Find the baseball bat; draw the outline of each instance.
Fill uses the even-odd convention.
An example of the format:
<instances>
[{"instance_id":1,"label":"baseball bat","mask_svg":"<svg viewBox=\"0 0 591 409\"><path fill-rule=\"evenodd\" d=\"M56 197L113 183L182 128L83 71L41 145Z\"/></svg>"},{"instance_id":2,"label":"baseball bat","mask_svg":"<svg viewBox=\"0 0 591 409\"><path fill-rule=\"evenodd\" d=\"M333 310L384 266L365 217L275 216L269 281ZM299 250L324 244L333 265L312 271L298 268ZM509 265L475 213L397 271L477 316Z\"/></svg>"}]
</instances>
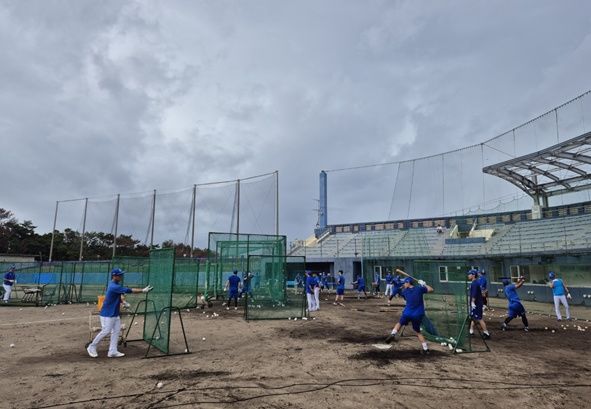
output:
<instances>
[{"instance_id":1,"label":"baseball bat","mask_svg":"<svg viewBox=\"0 0 591 409\"><path fill-rule=\"evenodd\" d=\"M418 280L405 272L399 269L396 269L396 272L412 279L416 281L418 281Z\"/></svg>"}]
</instances>

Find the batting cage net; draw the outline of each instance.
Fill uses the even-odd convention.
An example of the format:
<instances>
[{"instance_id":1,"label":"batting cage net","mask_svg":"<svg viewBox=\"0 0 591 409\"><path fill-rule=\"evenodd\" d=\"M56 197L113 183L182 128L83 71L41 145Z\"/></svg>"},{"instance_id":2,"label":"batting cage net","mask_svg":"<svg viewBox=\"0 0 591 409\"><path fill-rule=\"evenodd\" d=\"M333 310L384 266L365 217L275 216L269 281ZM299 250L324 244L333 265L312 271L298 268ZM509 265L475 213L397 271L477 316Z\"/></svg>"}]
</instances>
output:
<instances>
[{"instance_id":1,"label":"batting cage net","mask_svg":"<svg viewBox=\"0 0 591 409\"><path fill-rule=\"evenodd\" d=\"M143 339L152 346L156 348L165 354L169 354L169 346L171 319L172 293L173 288L175 257L174 249L162 249L150 251L148 282L153 288L152 292L147 293L143 333Z\"/></svg>"},{"instance_id":2,"label":"batting cage net","mask_svg":"<svg viewBox=\"0 0 591 409\"><path fill-rule=\"evenodd\" d=\"M422 331L429 340L443 344L456 352L472 352L474 348L469 332L469 307L467 273L470 267L463 262L449 261L414 261L413 266L413 278L424 280L427 284L433 287L435 292L425 295L425 307L426 313L422 325Z\"/></svg>"},{"instance_id":3,"label":"batting cage net","mask_svg":"<svg viewBox=\"0 0 591 409\"><path fill-rule=\"evenodd\" d=\"M245 319L250 320L277 319L302 318L306 313L306 306L304 293L298 294L295 282L295 276L304 277L305 269L305 257L293 257L258 255L249 255L247 271L243 278L243 294L245 298Z\"/></svg>"},{"instance_id":4,"label":"batting cage net","mask_svg":"<svg viewBox=\"0 0 591 409\"><path fill-rule=\"evenodd\" d=\"M217 298L224 295L223 287L229 276L236 270L243 272L248 271L248 256L252 255L282 257L286 256L286 236L272 235L227 233L211 232L209 235L208 269L206 275L206 292L208 296Z\"/></svg>"}]
</instances>

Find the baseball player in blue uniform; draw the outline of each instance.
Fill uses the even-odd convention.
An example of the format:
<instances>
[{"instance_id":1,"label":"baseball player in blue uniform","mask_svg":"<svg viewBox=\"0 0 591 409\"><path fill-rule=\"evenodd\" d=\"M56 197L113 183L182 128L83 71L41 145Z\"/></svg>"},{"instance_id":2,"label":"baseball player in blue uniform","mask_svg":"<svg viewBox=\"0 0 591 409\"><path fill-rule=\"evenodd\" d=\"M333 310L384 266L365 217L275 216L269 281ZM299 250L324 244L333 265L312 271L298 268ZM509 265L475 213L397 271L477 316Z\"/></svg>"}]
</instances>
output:
<instances>
[{"instance_id":1,"label":"baseball player in blue uniform","mask_svg":"<svg viewBox=\"0 0 591 409\"><path fill-rule=\"evenodd\" d=\"M366 287L365 286L365 281L364 277L360 275L354 283L355 284L357 284L357 299L359 299L361 294L361 292L363 292L366 299L367 299Z\"/></svg>"},{"instance_id":2,"label":"baseball player in blue uniform","mask_svg":"<svg viewBox=\"0 0 591 409\"><path fill-rule=\"evenodd\" d=\"M90 357L95 358L99 356L96 349L101 340L105 337L110 334L110 341L108 353L108 358L119 358L125 355L117 350L117 346L121 327L120 314L121 295L129 293L149 293L154 288L149 285L143 289L123 287L120 283L123 278L124 273L120 268L116 268L111 271L112 280L108 285L102 307L99 314L102 329L92 342L88 345L87 350Z\"/></svg>"},{"instance_id":3,"label":"baseball player in blue uniform","mask_svg":"<svg viewBox=\"0 0 591 409\"><path fill-rule=\"evenodd\" d=\"M478 271L472 268L468 273L468 280L471 280L469 297L470 299L470 316L471 320L469 333L473 336L474 332L475 321L479 324L483 332L481 337L484 339L490 339L490 334L487 329L486 324L483 318L483 299L480 280L478 278Z\"/></svg>"},{"instance_id":4,"label":"baseball player in blue uniform","mask_svg":"<svg viewBox=\"0 0 591 409\"><path fill-rule=\"evenodd\" d=\"M387 297L391 297L393 294L393 287L394 277L392 273L388 272L385 278L386 287L384 295ZM392 298L389 298L388 305L390 305L390 299Z\"/></svg>"},{"instance_id":5,"label":"baseball player in blue uniform","mask_svg":"<svg viewBox=\"0 0 591 409\"><path fill-rule=\"evenodd\" d=\"M234 300L234 308L236 311L238 301L239 293L239 289L241 281L240 277L238 275L238 271L234 270L232 275L228 279L225 287L228 292L228 300L226 309L229 310L230 304L233 298Z\"/></svg>"},{"instance_id":6,"label":"baseball player in blue uniform","mask_svg":"<svg viewBox=\"0 0 591 409\"><path fill-rule=\"evenodd\" d=\"M486 271L484 269L479 271L479 277L481 292L482 292L483 302L484 309L487 310L488 308L488 280L486 275Z\"/></svg>"},{"instance_id":7,"label":"baseball player in blue uniform","mask_svg":"<svg viewBox=\"0 0 591 409\"><path fill-rule=\"evenodd\" d=\"M381 298L380 295L380 290L381 274L376 272L375 274L374 272L374 278L372 283L373 287L373 295Z\"/></svg>"},{"instance_id":8,"label":"baseball player in blue uniform","mask_svg":"<svg viewBox=\"0 0 591 409\"><path fill-rule=\"evenodd\" d=\"M424 294L433 292L433 288L429 286L422 280L418 280L418 286L413 286L413 278L407 277L404 281L402 293L406 300L406 305L399 320L386 340L386 343L397 342L396 336L402 326L405 326L411 323L413 329L416 333L422 347L421 353L425 354L429 354L429 349L425 338L421 332L421 324L425 315L425 311L423 298Z\"/></svg>"},{"instance_id":9,"label":"baseball player in blue uniform","mask_svg":"<svg viewBox=\"0 0 591 409\"><path fill-rule=\"evenodd\" d=\"M569 305L567 299L572 299L568 287L565 285L563 280L556 277L555 273L551 271L549 274L549 285L552 289L556 315L558 321L562 321L562 316L560 310L560 303L564 304L566 315L566 319L569 320L571 319Z\"/></svg>"},{"instance_id":10,"label":"baseball player in blue uniform","mask_svg":"<svg viewBox=\"0 0 591 409\"><path fill-rule=\"evenodd\" d=\"M506 330L510 321L518 316L521 317L524 327L524 331L528 331L528 322L525 309L521 302L516 290L522 286L525 281L525 277L520 277L516 284L512 284L510 278L504 278L502 281L504 288L504 293L508 301L508 312L507 317L502 325L502 331Z\"/></svg>"},{"instance_id":11,"label":"baseball player in blue uniform","mask_svg":"<svg viewBox=\"0 0 591 409\"><path fill-rule=\"evenodd\" d=\"M9 301L13 286L17 282L15 272L16 268L13 264L9 269L4 275L3 280L4 295L3 298L4 303L7 304Z\"/></svg>"},{"instance_id":12,"label":"baseball player in blue uniform","mask_svg":"<svg viewBox=\"0 0 591 409\"><path fill-rule=\"evenodd\" d=\"M244 276L242 288L240 291L239 297L242 298L242 296L246 293L252 300L253 296L251 285L252 277L253 277L252 273L248 272L244 275Z\"/></svg>"},{"instance_id":13,"label":"baseball player in blue uniform","mask_svg":"<svg viewBox=\"0 0 591 409\"><path fill-rule=\"evenodd\" d=\"M314 295L315 279L312 275L311 271L307 270L305 273L306 276L305 281L305 288L307 300L308 307L308 311L311 312L316 311L316 301Z\"/></svg>"},{"instance_id":14,"label":"baseball player in blue uniform","mask_svg":"<svg viewBox=\"0 0 591 409\"><path fill-rule=\"evenodd\" d=\"M336 295L334 305L338 305L339 303L339 299L340 297L341 305L344 300L345 282L345 278L342 270L338 270L338 275L336 281Z\"/></svg>"}]
</instances>

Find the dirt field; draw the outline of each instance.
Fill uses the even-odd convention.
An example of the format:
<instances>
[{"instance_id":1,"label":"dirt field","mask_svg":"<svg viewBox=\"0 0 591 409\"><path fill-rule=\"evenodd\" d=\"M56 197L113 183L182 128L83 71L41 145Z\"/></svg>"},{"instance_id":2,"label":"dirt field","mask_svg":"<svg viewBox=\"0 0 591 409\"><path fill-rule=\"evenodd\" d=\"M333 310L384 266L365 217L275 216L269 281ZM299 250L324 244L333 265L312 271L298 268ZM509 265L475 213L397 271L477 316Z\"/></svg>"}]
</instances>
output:
<instances>
[{"instance_id":1,"label":"dirt field","mask_svg":"<svg viewBox=\"0 0 591 409\"><path fill-rule=\"evenodd\" d=\"M521 323L515 320L511 331L503 332L498 329L505 309L497 308L486 316L494 335L490 343L493 352L452 355L445 347L431 343L431 356L421 357L416 339L409 331L390 351L377 350L371 345L383 340L400 313L400 305L387 310L383 299L360 300L346 299L344 308L325 301L312 320L244 322L240 311L227 311L219 306L206 311L192 310L183 314L192 354L143 360L147 345L141 341L120 349L128 355L120 359L106 359L106 342L99 350L99 359L89 358L84 348L89 336L88 313L96 307L83 305L64 305L49 307L0 307L1 406L9 408L166 408L177 407L228 408L232 407L265 408L390 408L475 408L511 407L520 408L583 408L591 401L591 316L590 309L574 309L575 320L564 330L548 314L551 310L548 304L529 304L531 332L520 331ZM183 350L177 325L173 334L173 350ZM137 336L142 324L131 327ZM501 300L495 300L495 305L502 306ZM212 318L213 310L221 315Z\"/></svg>"}]
</instances>

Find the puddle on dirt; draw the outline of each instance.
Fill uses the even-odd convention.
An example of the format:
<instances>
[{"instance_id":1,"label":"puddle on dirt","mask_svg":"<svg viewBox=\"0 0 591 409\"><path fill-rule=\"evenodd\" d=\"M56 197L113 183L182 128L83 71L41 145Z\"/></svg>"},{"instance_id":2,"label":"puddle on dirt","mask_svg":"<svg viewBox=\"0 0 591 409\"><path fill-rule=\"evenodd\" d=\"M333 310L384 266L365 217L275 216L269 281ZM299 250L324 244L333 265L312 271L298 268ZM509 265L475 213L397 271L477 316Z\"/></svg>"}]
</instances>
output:
<instances>
[{"instance_id":1,"label":"puddle on dirt","mask_svg":"<svg viewBox=\"0 0 591 409\"><path fill-rule=\"evenodd\" d=\"M187 379L194 379L229 375L231 372L223 371L212 371L190 370L168 370L152 375L150 375L149 378L157 380L164 380Z\"/></svg>"}]
</instances>

